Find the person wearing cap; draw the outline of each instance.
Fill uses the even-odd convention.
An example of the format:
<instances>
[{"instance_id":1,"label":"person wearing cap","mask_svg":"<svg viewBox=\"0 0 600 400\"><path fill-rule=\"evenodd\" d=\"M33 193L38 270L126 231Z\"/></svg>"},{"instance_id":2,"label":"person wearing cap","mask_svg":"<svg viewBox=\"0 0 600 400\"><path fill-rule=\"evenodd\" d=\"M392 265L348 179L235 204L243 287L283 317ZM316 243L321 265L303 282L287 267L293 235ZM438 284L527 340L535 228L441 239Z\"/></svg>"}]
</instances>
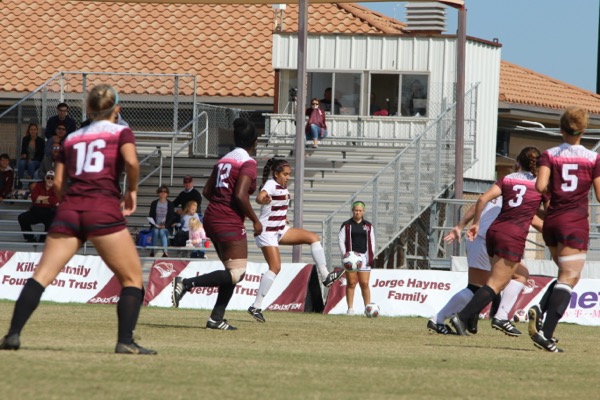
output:
<instances>
[{"instance_id":1,"label":"person wearing cap","mask_svg":"<svg viewBox=\"0 0 600 400\"><path fill-rule=\"evenodd\" d=\"M47 120L44 132L46 139L50 139L56 132L56 128L61 124L66 128L65 136L77 130L77 125L75 120L68 115L69 108L67 104L62 102L57 105L57 115L51 117Z\"/></svg>"},{"instance_id":2,"label":"person wearing cap","mask_svg":"<svg viewBox=\"0 0 600 400\"><path fill-rule=\"evenodd\" d=\"M176 212L180 215L183 214L183 208L190 201L194 201L198 204L197 211L201 216L201 207L202 197L199 191L195 189L193 183L193 178L187 174L183 179L184 190L180 192L173 202L173 206L176 208L179 207Z\"/></svg>"},{"instance_id":3,"label":"person wearing cap","mask_svg":"<svg viewBox=\"0 0 600 400\"><path fill-rule=\"evenodd\" d=\"M36 184L31 193L32 206L29 210L19 215L18 220L22 232L32 232L32 225L44 223L44 231L47 232L54 218L57 205L58 205L58 198L54 189L54 180L55 172L51 170L46 173L44 181ZM36 242L34 235L24 233L24 239L28 242ZM45 235L38 240L41 242L45 241Z\"/></svg>"}]
</instances>

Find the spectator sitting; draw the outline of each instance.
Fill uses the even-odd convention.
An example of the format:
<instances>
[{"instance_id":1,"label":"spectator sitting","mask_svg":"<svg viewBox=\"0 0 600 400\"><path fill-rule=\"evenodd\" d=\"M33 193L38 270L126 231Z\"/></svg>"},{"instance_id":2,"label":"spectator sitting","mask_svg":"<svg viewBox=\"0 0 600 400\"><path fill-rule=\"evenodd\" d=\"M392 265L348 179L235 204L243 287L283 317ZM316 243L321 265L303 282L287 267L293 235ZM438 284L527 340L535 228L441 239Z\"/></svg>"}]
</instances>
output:
<instances>
[{"instance_id":1,"label":"spectator sitting","mask_svg":"<svg viewBox=\"0 0 600 400\"><path fill-rule=\"evenodd\" d=\"M67 136L67 129L66 125L62 122L58 122L58 123L55 129L56 133L47 141L45 146L44 153L45 156L52 156L52 148L57 142L56 138L58 138L58 145L62 145Z\"/></svg>"},{"instance_id":2,"label":"spectator sitting","mask_svg":"<svg viewBox=\"0 0 600 400\"><path fill-rule=\"evenodd\" d=\"M68 110L69 108L67 104L62 102L57 105L57 109L58 115L52 117L47 120L45 128L45 135L46 139L50 139L56 132L56 129L60 122L66 128L65 136L73 132L77 129L76 121L72 118L68 116Z\"/></svg>"},{"instance_id":3,"label":"spectator sitting","mask_svg":"<svg viewBox=\"0 0 600 400\"><path fill-rule=\"evenodd\" d=\"M45 146L44 139L38 136L38 125L32 122L28 127L26 136L23 136L21 148L21 157L18 163L18 175L19 181L24 178L25 171L27 170L29 178L34 178L35 172L39 167L44 155L44 148Z\"/></svg>"},{"instance_id":4,"label":"spectator sitting","mask_svg":"<svg viewBox=\"0 0 600 400\"><path fill-rule=\"evenodd\" d=\"M370 95L370 115L382 115L380 114L376 114L381 111L381 107L378 107L380 106L376 104L376 96L374 92L371 92Z\"/></svg>"},{"instance_id":5,"label":"spectator sitting","mask_svg":"<svg viewBox=\"0 0 600 400\"><path fill-rule=\"evenodd\" d=\"M207 236L202 223L198 218L192 217L189 221L189 238L188 242L194 247L200 247L204 244L207 239ZM199 250L190 253L190 258L200 258L204 259L207 258L204 251Z\"/></svg>"},{"instance_id":6,"label":"spectator sitting","mask_svg":"<svg viewBox=\"0 0 600 400\"><path fill-rule=\"evenodd\" d=\"M14 172L10 165L10 156L6 153L2 153L4 154L0 154L0 202L9 196L10 193L12 193L14 182Z\"/></svg>"},{"instance_id":7,"label":"spectator sitting","mask_svg":"<svg viewBox=\"0 0 600 400\"><path fill-rule=\"evenodd\" d=\"M22 232L32 232L32 225L43 223L45 232L47 232L54 218L57 205L58 205L58 199L53 187L55 174L54 171L48 171L43 182L38 182L33 189L31 194L32 206L29 210L19 215L18 220ZM30 234L24 234L25 241L32 243L36 241L35 237ZM41 242L45 241L45 234L38 240Z\"/></svg>"},{"instance_id":8,"label":"spectator sitting","mask_svg":"<svg viewBox=\"0 0 600 400\"><path fill-rule=\"evenodd\" d=\"M167 185L161 185L156 192L159 198L153 201L150 206L149 217L151 225L151 229L153 234L153 245L157 247L159 238L163 247L163 257L168 257L168 253L167 249L168 245L168 237L172 229L173 224L175 223L178 217L174 210L173 203L167 199L169 192ZM154 250L151 250L150 256L154 257Z\"/></svg>"},{"instance_id":9,"label":"spectator sitting","mask_svg":"<svg viewBox=\"0 0 600 400\"><path fill-rule=\"evenodd\" d=\"M44 156L41 163L40 167L35 175L42 180L45 178L47 172L55 169L55 162L61 149L60 138L56 135L52 137L51 156Z\"/></svg>"},{"instance_id":10,"label":"spectator sitting","mask_svg":"<svg viewBox=\"0 0 600 400\"><path fill-rule=\"evenodd\" d=\"M197 212L197 204L195 200L191 200L186 203L185 207L181 216L181 225L179 230L176 234L174 240L174 246L186 246L187 242L190 238L189 233L190 226L189 225L190 220L194 217L201 221L202 220L200 216Z\"/></svg>"},{"instance_id":11,"label":"spectator sitting","mask_svg":"<svg viewBox=\"0 0 600 400\"><path fill-rule=\"evenodd\" d=\"M311 101L311 107L305 111L308 118L305 129L305 133L307 144L311 139L313 142L312 147L317 148L320 140L328 135L325 116L325 112L319 107L319 100L314 97Z\"/></svg>"},{"instance_id":12,"label":"spectator sitting","mask_svg":"<svg viewBox=\"0 0 600 400\"><path fill-rule=\"evenodd\" d=\"M180 192L173 202L173 205L175 208L180 207L180 209L176 210L177 214L182 215L184 212L183 207L187 205L189 201L195 201L197 205L197 209L200 215L201 213L201 207L202 197L199 191L195 189L193 183L193 178L188 175L183 178L184 190Z\"/></svg>"},{"instance_id":13,"label":"spectator sitting","mask_svg":"<svg viewBox=\"0 0 600 400\"><path fill-rule=\"evenodd\" d=\"M320 108L324 111L330 113L332 112L332 88L328 87L330 88L326 88L324 94L324 98L320 100ZM340 114L341 103L336 99L334 103L333 112L336 116Z\"/></svg>"}]
</instances>

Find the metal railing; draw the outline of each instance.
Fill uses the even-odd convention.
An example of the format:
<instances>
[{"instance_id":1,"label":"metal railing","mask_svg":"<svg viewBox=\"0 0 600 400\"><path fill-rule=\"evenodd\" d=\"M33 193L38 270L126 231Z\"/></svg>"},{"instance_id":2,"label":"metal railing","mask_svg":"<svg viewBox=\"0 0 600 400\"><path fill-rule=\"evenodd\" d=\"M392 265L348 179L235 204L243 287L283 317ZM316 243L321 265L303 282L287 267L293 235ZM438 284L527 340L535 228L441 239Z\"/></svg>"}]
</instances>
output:
<instances>
[{"instance_id":1,"label":"metal railing","mask_svg":"<svg viewBox=\"0 0 600 400\"><path fill-rule=\"evenodd\" d=\"M350 217L350 205L357 200L365 202L367 206L365 218L373 224L377 239L375 254L379 253L390 245L414 223L425 210L429 208L434 200L447 191L454 181L455 151L464 151L464 172L475 163L476 113L477 84L465 94L465 137L463 149L455 149L455 105L450 106L421 133L414 138L395 158L335 211L324 220L322 235L328 263L332 264L340 256L337 241L339 229L342 223Z\"/></svg>"}]
</instances>

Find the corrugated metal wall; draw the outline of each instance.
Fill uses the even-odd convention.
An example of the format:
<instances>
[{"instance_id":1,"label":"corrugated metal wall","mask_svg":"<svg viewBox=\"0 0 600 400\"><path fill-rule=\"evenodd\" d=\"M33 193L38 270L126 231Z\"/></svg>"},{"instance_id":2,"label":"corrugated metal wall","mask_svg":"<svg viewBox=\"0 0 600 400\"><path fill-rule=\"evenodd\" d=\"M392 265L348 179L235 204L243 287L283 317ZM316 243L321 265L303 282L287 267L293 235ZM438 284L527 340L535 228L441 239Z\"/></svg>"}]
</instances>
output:
<instances>
[{"instance_id":1,"label":"corrugated metal wall","mask_svg":"<svg viewBox=\"0 0 600 400\"><path fill-rule=\"evenodd\" d=\"M429 96L440 96L429 100L449 104L454 101L454 85L456 81L456 38L450 37L367 36L333 35L312 35L308 37L307 56L307 68L309 72L324 71L428 72L430 85L438 85L442 90L431 92ZM500 47L483 42L468 41L466 55L466 91L474 84L480 82L477 100L477 153L479 160L464 176L474 179L491 180L495 179L495 159L500 63ZM281 70L288 69L297 69L297 39L295 35L275 33L273 37L273 68Z\"/></svg>"}]
</instances>

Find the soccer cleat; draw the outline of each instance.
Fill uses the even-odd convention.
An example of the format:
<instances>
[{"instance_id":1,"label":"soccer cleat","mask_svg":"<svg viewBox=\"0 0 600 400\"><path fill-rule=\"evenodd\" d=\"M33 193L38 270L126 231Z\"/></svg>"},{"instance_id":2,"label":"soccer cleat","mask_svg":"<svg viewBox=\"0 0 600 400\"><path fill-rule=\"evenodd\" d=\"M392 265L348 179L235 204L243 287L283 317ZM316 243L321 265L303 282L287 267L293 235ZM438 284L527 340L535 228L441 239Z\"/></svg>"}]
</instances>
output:
<instances>
[{"instance_id":1,"label":"soccer cleat","mask_svg":"<svg viewBox=\"0 0 600 400\"><path fill-rule=\"evenodd\" d=\"M535 346L541 349L545 350L549 352L555 352L560 353L564 352L562 349L558 348L553 340L549 340L545 338L542 331L540 331L531 337L533 341Z\"/></svg>"},{"instance_id":2,"label":"soccer cleat","mask_svg":"<svg viewBox=\"0 0 600 400\"><path fill-rule=\"evenodd\" d=\"M20 347L20 338L19 334L11 334L13 335L8 335L4 336L0 342L0 350L18 350Z\"/></svg>"},{"instance_id":3,"label":"soccer cleat","mask_svg":"<svg viewBox=\"0 0 600 400\"><path fill-rule=\"evenodd\" d=\"M340 270L338 271L333 271L327 275L326 279L322 282L325 287L330 287L333 283L341 278L344 272L344 270Z\"/></svg>"},{"instance_id":4,"label":"soccer cleat","mask_svg":"<svg viewBox=\"0 0 600 400\"><path fill-rule=\"evenodd\" d=\"M466 327L463 321L459 318L457 314L455 314L450 318L450 322L454 329L457 335L464 336L470 336L467 332Z\"/></svg>"},{"instance_id":5,"label":"soccer cleat","mask_svg":"<svg viewBox=\"0 0 600 400\"><path fill-rule=\"evenodd\" d=\"M346 315L353 315L355 314L353 309L348 309Z\"/></svg>"},{"instance_id":6,"label":"soccer cleat","mask_svg":"<svg viewBox=\"0 0 600 400\"><path fill-rule=\"evenodd\" d=\"M505 320L496 318L492 318L491 327L502 332L509 336L516 337L522 334L509 320Z\"/></svg>"},{"instance_id":7,"label":"soccer cleat","mask_svg":"<svg viewBox=\"0 0 600 400\"><path fill-rule=\"evenodd\" d=\"M430 332L444 335L453 334L453 333L451 329L448 325L444 324L438 324L436 323L432 320L428 320L427 324L427 328Z\"/></svg>"},{"instance_id":8,"label":"soccer cleat","mask_svg":"<svg viewBox=\"0 0 600 400\"><path fill-rule=\"evenodd\" d=\"M173 306L177 308L182 297L185 295L186 291L185 287L183 283L183 278L179 277L175 277L172 282L172 302Z\"/></svg>"},{"instance_id":9,"label":"soccer cleat","mask_svg":"<svg viewBox=\"0 0 600 400\"><path fill-rule=\"evenodd\" d=\"M156 355L157 353L155 350L147 349L140 346L137 343L133 342L131 344L117 343L115 349L115 353L120 354L130 354L151 355Z\"/></svg>"},{"instance_id":10,"label":"soccer cleat","mask_svg":"<svg viewBox=\"0 0 600 400\"><path fill-rule=\"evenodd\" d=\"M259 322L266 322L266 321L262 313L262 310L252 306L248 308L248 313L255 319Z\"/></svg>"},{"instance_id":11,"label":"soccer cleat","mask_svg":"<svg viewBox=\"0 0 600 400\"><path fill-rule=\"evenodd\" d=\"M542 319L542 313L541 308L537 305L533 305L528 311L528 315L529 319L528 328L529 335L533 338L537 333L541 331L543 326Z\"/></svg>"},{"instance_id":12,"label":"soccer cleat","mask_svg":"<svg viewBox=\"0 0 600 400\"><path fill-rule=\"evenodd\" d=\"M478 313L474 315L467 321L467 331L472 334L477 334L478 330L479 313Z\"/></svg>"},{"instance_id":13,"label":"soccer cleat","mask_svg":"<svg viewBox=\"0 0 600 400\"><path fill-rule=\"evenodd\" d=\"M220 330L237 330L237 328L233 326L229 325L226 319L224 319L221 321L215 321L210 318L209 318L207 322L206 327L207 329Z\"/></svg>"}]
</instances>

